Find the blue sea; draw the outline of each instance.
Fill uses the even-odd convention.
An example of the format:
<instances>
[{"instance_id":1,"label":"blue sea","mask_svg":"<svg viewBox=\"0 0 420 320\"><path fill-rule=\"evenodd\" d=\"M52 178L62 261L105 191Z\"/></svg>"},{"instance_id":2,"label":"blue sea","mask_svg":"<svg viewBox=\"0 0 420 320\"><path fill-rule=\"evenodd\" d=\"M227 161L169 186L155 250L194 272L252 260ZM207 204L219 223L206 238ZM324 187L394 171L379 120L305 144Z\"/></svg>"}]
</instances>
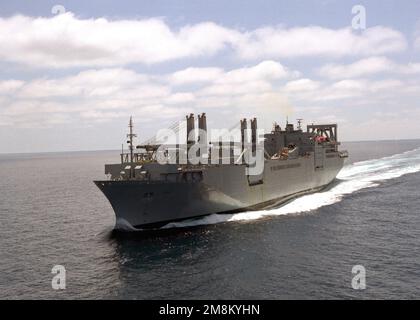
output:
<instances>
[{"instance_id":1,"label":"blue sea","mask_svg":"<svg viewBox=\"0 0 420 320\"><path fill-rule=\"evenodd\" d=\"M350 157L336 179L327 190L298 198L278 208L230 215L212 215L201 219L174 223L152 232L114 232L115 219L112 208L92 181L104 178L104 163L119 162L119 151L24 154L0 154L0 299L418 299L420 295L420 140L344 142L341 148L349 151ZM54 276L51 271L55 265L63 265L66 271L66 290L53 290L51 283ZM352 288L352 267L362 265L366 271L366 290L357 290Z\"/></svg>"}]
</instances>

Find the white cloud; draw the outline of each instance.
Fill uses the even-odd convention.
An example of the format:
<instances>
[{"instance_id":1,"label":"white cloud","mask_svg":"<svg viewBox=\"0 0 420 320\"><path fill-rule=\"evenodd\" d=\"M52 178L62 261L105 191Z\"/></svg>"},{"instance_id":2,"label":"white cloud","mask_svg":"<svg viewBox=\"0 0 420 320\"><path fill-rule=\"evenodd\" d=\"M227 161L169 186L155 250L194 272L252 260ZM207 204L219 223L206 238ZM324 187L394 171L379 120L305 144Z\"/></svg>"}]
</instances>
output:
<instances>
[{"instance_id":1,"label":"white cloud","mask_svg":"<svg viewBox=\"0 0 420 320\"><path fill-rule=\"evenodd\" d=\"M213 81L220 77L224 73L223 69L219 68L195 68L191 67L186 69L178 71L174 73L168 77L171 83L176 85L189 84L193 84Z\"/></svg>"},{"instance_id":2,"label":"white cloud","mask_svg":"<svg viewBox=\"0 0 420 320\"><path fill-rule=\"evenodd\" d=\"M227 96L238 95L246 94L250 92L264 92L272 90L272 86L270 82L266 81L250 81L252 82L234 83L226 83L222 84L218 83L208 86L198 91L199 96L218 96L223 95Z\"/></svg>"},{"instance_id":3,"label":"white cloud","mask_svg":"<svg viewBox=\"0 0 420 320\"><path fill-rule=\"evenodd\" d=\"M0 60L37 67L49 68L111 66L121 66L133 63L152 64L176 59L198 57L208 57L227 50L242 59L262 59L283 57L320 56L338 57L344 56L381 54L405 50L406 44L405 37L399 32L390 28L380 26L367 29L362 34L354 33L350 27L336 30L318 27L298 27L294 28L268 27L244 32L221 26L212 22L205 22L192 25L187 25L176 30L167 25L164 21L155 18L139 20L111 20L103 18L93 19L80 19L69 12L49 18L18 16L0 19Z\"/></svg>"},{"instance_id":4,"label":"white cloud","mask_svg":"<svg viewBox=\"0 0 420 320\"><path fill-rule=\"evenodd\" d=\"M335 64L329 64L322 67L319 72L321 75L330 78L353 78L383 72L392 70L394 66L394 63L386 57L372 57L363 59L350 64L345 65Z\"/></svg>"},{"instance_id":5,"label":"white cloud","mask_svg":"<svg viewBox=\"0 0 420 320\"><path fill-rule=\"evenodd\" d=\"M392 90L400 89L404 87L404 83L400 80L392 79L384 79L386 80L382 80L374 81L367 86L367 89L373 92L383 91Z\"/></svg>"},{"instance_id":6,"label":"white cloud","mask_svg":"<svg viewBox=\"0 0 420 320\"><path fill-rule=\"evenodd\" d=\"M198 94L202 96L221 95L226 95L228 96L242 94L260 92L265 92L273 90L272 84L278 80L296 77L299 73L296 71L289 70L279 63L274 61L268 60L251 67L245 67L232 70L221 74L207 86L199 90Z\"/></svg>"},{"instance_id":7,"label":"white cloud","mask_svg":"<svg viewBox=\"0 0 420 320\"><path fill-rule=\"evenodd\" d=\"M188 85L193 86L196 90L195 95L202 97L210 97L214 101L214 96L230 96L249 93L261 93L273 90L273 83L290 78L296 78L300 72L288 69L278 62L270 60L260 62L258 65L244 67L226 71L221 68L187 68L162 77L168 84L175 88L180 85ZM186 96L183 93L183 98L190 102L194 100L190 95ZM210 104L205 102L207 106ZM225 103L220 104L225 106Z\"/></svg>"},{"instance_id":8,"label":"white cloud","mask_svg":"<svg viewBox=\"0 0 420 320\"><path fill-rule=\"evenodd\" d=\"M404 82L397 79L372 80L368 79L346 79L333 82L326 82L316 81L309 79L298 79L300 80L291 81L285 84L281 89L291 100L293 102L303 103L310 106L313 103L326 103L330 101L340 101L352 98L355 102L360 101L367 103L372 100L381 101L388 99L398 99L398 97L406 97L411 94L418 95L419 92L415 93L415 87L408 82Z\"/></svg>"},{"instance_id":9,"label":"white cloud","mask_svg":"<svg viewBox=\"0 0 420 320\"><path fill-rule=\"evenodd\" d=\"M284 78L299 75L296 71L292 72L279 63L274 61L268 60L269 61L264 61L255 66L251 67L246 67L233 70L228 72L222 77L218 78L216 82L221 83L240 83L248 81L267 80L281 79Z\"/></svg>"},{"instance_id":10,"label":"white cloud","mask_svg":"<svg viewBox=\"0 0 420 320\"><path fill-rule=\"evenodd\" d=\"M36 18L21 16L0 19L0 38L2 43L7 43L0 52L0 56L2 60L20 63L38 67L105 66L120 65L137 62L144 63L156 63L179 58L213 54L224 48L226 43L231 42L235 36L236 32L209 22L184 27L177 31L173 31L162 20L156 19L132 20L109 20L104 18L94 19L79 19L69 12L50 18Z\"/></svg>"},{"instance_id":11,"label":"white cloud","mask_svg":"<svg viewBox=\"0 0 420 320\"><path fill-rule=\"evenodd\" d=\"M374 80L360 79L356 80L350 79L346 79L331 84L327 84L320 90L314 94L314 101L325 101L360 98L361 100L365 99L367 102L373 97L377 99L384 99L388 97L398 97L403 84L401 81L392 79L380 80Z\"/></svg>"},{"instance_id":12,"label":"white cloud","mask_svg":"<svg viewBox=\"0 0 420 320\"><path fill-rule=\"evenodd\" d=\"M304 78L305 79L301 79L288 82L284 87L284 89L288 92L300 92L317 90L320 86L319 82Z\"/></svg>"},{"instance_id":13,"label":"white cloud","mask_svg":"<svg viewBox=\"0 0 420 320\"><path fill-rule=\"evenodd\" d=\"M407 74L420 74L420 63L409 63L406 65L400 65L398 69L400 73Z\"/></svg>"},{"instance_id":14,"label":"white cloud","mask_svg":"<svg viewBox=\"0 0 420 320\"><path fill-rule=\"evenodd\" d=\"M28 114L41 114L62 112L67 110L63 106L57 103L53 102L44 102L33 100L27 101L14 101L9 104L8 108L4 110L3 114L7 116L21 116L25 117Z\"/></svg>"},{"instance_id":15,"label":"white cloud","mask_svg":"<svg viewBox=\"0 0 420 320\"><path fill-rule=\"evenodd\" d=\"M375 114L370 116L359 116L356 121L350 121L342 125L339 129L340 135L346 137L346 140L356 141L366 140L379 139L395 140L396 139L411 139L419 137L418 125L417 122L420 117L420 112L417 106L410 106L402 104L395 112L375 112Z\"/></svg>"},{"instance_id":16,"label":"white cloud","mask_svg":"<svg viewBox=\"0 0 420 320\"><path fill-rule=\"evenodd\" d=\"M409 75L420 74L420 63L398 64L391 60L385 57L372 57L368 58L362 59L350 64L328 64L320 68L319 75L333 79L354 78L382 73L391 73Z\"/></svg>"},{"instance_id":17,"label":"white cloud","mask_svg":"<svg viewBox=\"0 0 420 320\"><path fill-rule=\"evenodd\" d=\"M5 81L0 81L0 95L5 95L10 94L14 92L23 86L24 82L19 80L3 80Z\"/></svg>"},{"instance_id":18,"label":"white cloud","mask_svg":"<svg viewBox=\"0 0 420 320\"><path fill-rule=\"evenodd\" d=\"M171 95L165 99L163 100L168 104L182 104L191 103L195 101L195 95L190 92L178 92Z\"/></svg>"},{"instance_id":19,"label":"white cloud","mask_svg":"<svg viewBox=\"0 0 420 320\"><path fill-rule=\"evenodd\" d=\"M414 36L415 37L414 42L414 48L418 50L420 50L420 20L418 20L416 24L416 28Z\"/></svg>"},{"instance_id":20,"label":"white cloud","mask_svg":"<svg viewBox=\"0 0 420 320\"><path fill-rule=\"evenodd\" d=\"M271 120L280 115L292 114L295 106L303 107L332 103L341 105L345 99L353 104L362 103L366 104L373 99L382 103L406 97L416 99L419 95L418 85L414 78L401 80L391 78L379 80L363 79L339 79L334 81L297 78L299 73L289 69L277 62L269 60L255 65L229 70L218 68L190 68L163 75L137 73L133 70L121 68L94 69L82 71L74 75L57 77L42 78L24 81L18 80L6 80L0 82L0 103L1 126L42 127L66 123L78 125L115 121L132 115L143 122L151 122L163 119L180 119L188 112L214 112L221 117L233 116L240 110L242 116L265 116ZM187 79L196 79L194 83L188 83Z\"/></svg>"},{"instance_id":21,"label":"white cloud","mask_svg":"<svg viewBox=\"0 0 420 320\"><path fill-rule=\"evenodd\" d=\"M289 29L268 27L255 30L246 34L245 38L238 43L239 55L244 58L281 57L320 56L333 56L374 55L405 50L406 46L406 40L403 34L390 28L379 26L370 28L359 34L354 32L351 28L345 28L336 30L324 28L316 26L293 28Z\"/></svg>"},{"instance_id":22,"label":"white cloud","mask_svg":"<svg viewBox=\"0 0 420 320\"><path fill-rule=\"evenodd\" d=\"M0 88L10 89L0 93L0 98L3 102L3 106L0 110L0 116L9 118L3 125L16 124L15 116L19 115L19 125L26 123L30 126L38 126L42 124L52 125L51 115L63 115L60 121L77 122L103 122L133 114L145 119L158 119L175 116L179 118L195 109L225 107L261 108L268 110L275 100L283 102L275 88L277 82L296 76L297 72L291 71L274 61L264 61L256 65L226 71L220 68L189 68L165 75L141 74L129 69L119 68L94 69L82 71L74 75L54 78L41 78L25 81L12 80L0 82Z\"/></svg>"},{"instance_id":23,"label":"white cloud","mask_svg":"<svg viewBox=\"0 0 420 320\"><path fill-rule=\"evenodd\" d=\"M76 75L55 79L36 79L23 86L17 95L22 98L40 98L63 97L72 97L76 96L83 97L93 97L98 96L120 98L142 98L163 96L167 94L168 88L161 84L155 84L145 75L136 73L132 70L117 68L111 69L88 70L80 72Z\"/></svg>"}]
</instances>

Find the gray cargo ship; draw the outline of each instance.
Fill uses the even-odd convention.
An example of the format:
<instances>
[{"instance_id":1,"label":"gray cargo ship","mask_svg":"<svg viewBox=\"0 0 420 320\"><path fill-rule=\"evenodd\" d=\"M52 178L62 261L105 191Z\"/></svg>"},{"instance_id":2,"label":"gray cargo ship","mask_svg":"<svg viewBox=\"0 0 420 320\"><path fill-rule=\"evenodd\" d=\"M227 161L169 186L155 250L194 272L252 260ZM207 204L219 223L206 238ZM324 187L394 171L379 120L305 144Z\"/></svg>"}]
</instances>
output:
<instances>
[{"instance_id":1,"label":"gray cargo ship","mask_svg":"<svg viewBox=\"0 0 420 320\"><path fill-rule=\"evenodd\" d=\"M260 209L278 205L295 197L320 190L332 182L342 167L348 152L338 150L337 124L308 125L306 131L302 130L300 119L296 128L291 124L287 123L283 131L276 123L270 133L260 134L257 130L257 122L255 118L250 120L250 131L246 118L239 122L240 141L222 142L208 142L206 114L198 115L198 130L195 130L194 114L186 116L186 138L184 143L176 144L162 144L150 143L134 146L133 122L130 117L128 140L128 152L122 151L120 163L105 165L105 172L108 176L108 180L94 181L110 202L116 214L116 226L127 225L137 228L156 227L171 222L217 213L221 214ZM262 166L262 170L251 170L256 168L258 160ZM202 147L191 150L197 145Z\"/></svg>"}]
</instances>

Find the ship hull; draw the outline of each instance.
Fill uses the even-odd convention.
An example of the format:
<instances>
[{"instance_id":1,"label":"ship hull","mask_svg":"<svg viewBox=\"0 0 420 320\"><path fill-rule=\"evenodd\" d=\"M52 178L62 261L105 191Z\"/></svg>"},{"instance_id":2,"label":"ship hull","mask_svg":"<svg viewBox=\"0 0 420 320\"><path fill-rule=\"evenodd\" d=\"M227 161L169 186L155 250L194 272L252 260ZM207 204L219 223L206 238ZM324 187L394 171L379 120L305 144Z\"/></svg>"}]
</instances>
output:
<instances>
[{"instance_id":1,"label":"ship hull","mask_svg":"<svg viewBox=\"0 0 420 320\"><path fill-rule=\"evenodd\" d=\"M135 228L153 227L176 221L217 213L229 213L266 208L270 206L280 204L302 194L318 191L332 182L344 164L342 159L337 156L331 159L326 159L322 168L315 169L313 157L295 159L286 161L270 160L266 161L263 174L259 177L247 177L245 165L227 165L210 167L204 170L202 180L195 182L141 181L134 180L112 181L95 181L95 183L108 199L115 212L117 224L121 221Z\"/></svg>"}]
</instances>

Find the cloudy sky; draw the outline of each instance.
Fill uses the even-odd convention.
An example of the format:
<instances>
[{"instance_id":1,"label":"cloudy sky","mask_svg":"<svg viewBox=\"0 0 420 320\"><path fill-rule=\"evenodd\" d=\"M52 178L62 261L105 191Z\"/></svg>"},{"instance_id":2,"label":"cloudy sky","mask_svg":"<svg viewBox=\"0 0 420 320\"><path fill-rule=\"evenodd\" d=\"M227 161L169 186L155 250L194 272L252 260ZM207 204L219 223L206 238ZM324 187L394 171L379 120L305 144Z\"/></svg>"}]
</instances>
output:
<instances>
[{"instance_id":1,"label":"cloudy sky","mask_svg":"<svg viewBox=\"0 0 420 320\"><path fill-rule=\"evenodd\" d=\"M167 126L190 112L207 112L209 128L229 128L241 118L258 116L260 126L269 129L275 120L283 125L287 115L290 121L303 117L305 123L318 122L338 122L340 139L348 141L363 140L420 138L420 1L336 1L332 0L304 1L214 1L187 0L129 1L74 1L12 1L0 3L0 153L81 150L118 149L123 141L129 116L133 115L140 141L148 138L158 129ZM352 7L359 3L366 9L366 29L352 28Z\"/></svg>"}]
</instances>

